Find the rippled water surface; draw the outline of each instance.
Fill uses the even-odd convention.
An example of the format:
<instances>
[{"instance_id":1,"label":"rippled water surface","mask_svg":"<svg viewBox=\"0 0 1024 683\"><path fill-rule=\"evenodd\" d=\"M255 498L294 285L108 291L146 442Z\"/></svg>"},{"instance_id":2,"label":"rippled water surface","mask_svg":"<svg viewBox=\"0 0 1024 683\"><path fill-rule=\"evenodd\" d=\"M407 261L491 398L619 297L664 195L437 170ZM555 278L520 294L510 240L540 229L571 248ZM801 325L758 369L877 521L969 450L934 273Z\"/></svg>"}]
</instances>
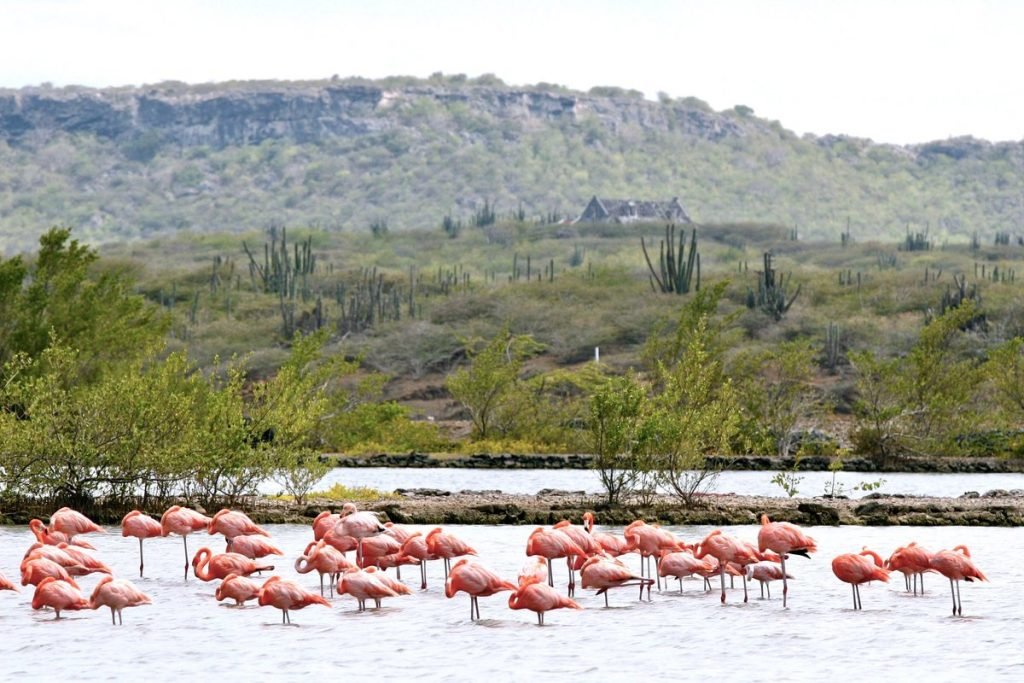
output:
<instances>
[{"instance_id":1,"label":"rippled water surface","mask_svg":"<svg viewBox=\"0 0 1024 683\"><path fill-rule=\"evenodd\" d=\"M389 491L399 488L436 488L450 491L496 489L507 493L534 494L545 488L585 491L589 493L600 493L602 489L597 473L592 470L505 470L450 468L335 468L324 478L321 488L337 482L350 486L364 486ZM940 474L839 472L836 478L837 490L842 486L842 493L852 498L862 497L871 491L856 488L861 484L884 480L877 492L937 496L958 496L967 491L985 492L994 489L1024 489L1024 474ZM718 492L762 496L785 496L783 489L771 481L775 473L768 471L722 472L714 490ZM798 495L809 497L823 495L826 484L832 483L832 472L799 472ZM270 484L267 493L276 490Z\"/></svg>"},{"instance_id":2,"label":"rippled water surface","mask_svg":"<svg viewBox=\"0 0 1024 683\"><path fill-rule=\"evenodd\" d=\"M1024 680L1024 653L1021 649L1024 532L998 528L809 528L821 548L814 559L792 558L791 608L783 611L776 588L770 601L753 598L744 606L739 582L723 607L716 593L703 593L699 581L685 581L682 596L675 585L642 604L631 588L612 592L610 609L588 590L577 594L585 610L549 612L545 627L537 627L534 613L507 609L507 594L481 599L482 622L470 622L468 597L444 598L440 564L429 565L429 590L386 601L382 609L359 613L351 597L335 599L331 609L314 606L292 613L293 626L280 625L280 612L271 608L233 608L214 602L214 584L182 579L184 557L180 538L146 541L146 578L138 581L138 542L112 534L91 536L99 557L151 595L154 605L124 610L124 626L112 627L108 610L72 613L56 622L51 611L31 611L31 586L16 594L0 591L0 681L35 676L40 680L214 680L295 680L324 676L378 680L565 680L572 675L588 680L678 679L728 681L779 680L946 680ZM890 584L862 588L863 612L852 612L849 587L831 576L830 558L866 545L885 554L912 539L934 550L966 542L991 583L961 585L965 617L952 617L948 581L930 574L923 598L904 595L901 574ZM483 561L513 581L523 561L529 527L448 527L476 547ZM267 525L287 558L277 560L279 573L316 590L317 575L297 576L291 563L312 536L308 526ZM16 581L18 564L32 537L25 527L0 528L0 570ZM194 552L202 542L218 550L224 546L220 537L192 536L189 548ZM685 540L697 540L709 530L705 527L673 527ZM754 541L756 526L725 529ZM418 571L411 567L402 576L418 590ZM82 577L83 592L88 595L97 579ZM565 568L556 564L556 582L564 588Z\"/></svg>"}]
</instances>

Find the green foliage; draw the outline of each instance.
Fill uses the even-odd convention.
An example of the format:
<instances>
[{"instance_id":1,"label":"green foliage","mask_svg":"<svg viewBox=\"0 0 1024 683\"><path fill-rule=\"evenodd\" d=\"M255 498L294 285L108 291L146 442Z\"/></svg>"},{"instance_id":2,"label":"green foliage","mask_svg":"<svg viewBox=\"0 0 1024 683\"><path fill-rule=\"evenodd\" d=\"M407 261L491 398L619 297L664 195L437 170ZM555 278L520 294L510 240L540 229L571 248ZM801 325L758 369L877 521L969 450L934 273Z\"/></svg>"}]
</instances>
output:
<instances>
[{"instance_id":1,"label":"green foliage","mask_svg":"<svg viewBox=\"0 0 1024 683\"><path fill-rule=\"evenodd\" d=\"M157 310L131 291L131 283L125 275L114 270L99 268L96 251L70 239L70 229L53 228L40 237L40 248L34 263L28 266L17 256L0 264L0 364L7 363L20 352L36 358L49 345L53 332L68 347L76 349L78 380L94 380L105 366L133 358L142 350L158 341L167 329L167 321Z\"/></svg>"},{"instance_id":2,"label":"green foliage","mask_svg":"<svg viewBox=\"0 0 1024 683\"><path fill-rule=\"evenodd\" d=\"M799 341L782 343L771 349L758 353L741 354L734 362L732 373L737 378L748 433L754 438L756 444L767 437L776 455L785 456L790 453L798 425L801 421L812 421L824 412L821 398L811 384L814 374L814 351L807 343Z\"/></svg>"},{"instance_id":3,"label":"green foliage","mask_svg":"<svg viewBox=\"0 0 1024 683\"><path fill-rule=\"evenodd\" d=\"M665 227L665 238L660 242L659 259L659 270L654 269L643 238L641 236L641 244L644 257L650 272L652 290L657 292L683 294L689 293L692 285L696 290L700 290L700 256L696 249L697 231L693 228L688 257L685 242L685 230L680 232L678 246L675 243L675 225L670 225ZM693 284L693 277L696 270L696 282Z\"/></svg>"},{"instance_id":4,"label":"green foliage","mask_svg":"<svg viewBox=\"0 0 1024 683\"><path fill-rule=\"evenodd\" d=\"M644 465L643 454L649 452L655 437L646 387L633 375L606 379L590 397L587 429L583 434L583 444L586 452L593 454L595 468L598 472L609 505L615 505L635 487Z\"/></svg>"},{"instance_id":5,"label":"green foliage","mask_svg":"<svg viewBox=\"0 0 1024 683\"><path fill-rule=\"evenodd\" d=\"M851 361L856 369L859 397L855 406L857 424L853 436L857 451L886 462L907 454L929 455L955 453L958 448L956 436L974 430L980 419L978 407L972 400L981 378L977 363L969 359L958 359L956 343L962 335L961 328L977 314L969 302L935 319L921 330L918 340L904 359L881 360L868 351L852 354Z\"/></svg>"},{"instance_id":6,"label":"green foliage","mask_svg":"<svg viewBox=\"0 0 1024 683\"><path fill-rule=\"evenodd\" d=\"M523 386L519 378L524 360L538 351L539 347L533 339L527 335L514 336L506 329L477 350L473 342L467 343L466 352L470 359L469 366L457 370L448 377L446 385L453 398L469 412L476 438L486 439L495 431L508 433L511 429L509 425L518 419L516 410L521 404Z\"/></svg>"}]
</instances>

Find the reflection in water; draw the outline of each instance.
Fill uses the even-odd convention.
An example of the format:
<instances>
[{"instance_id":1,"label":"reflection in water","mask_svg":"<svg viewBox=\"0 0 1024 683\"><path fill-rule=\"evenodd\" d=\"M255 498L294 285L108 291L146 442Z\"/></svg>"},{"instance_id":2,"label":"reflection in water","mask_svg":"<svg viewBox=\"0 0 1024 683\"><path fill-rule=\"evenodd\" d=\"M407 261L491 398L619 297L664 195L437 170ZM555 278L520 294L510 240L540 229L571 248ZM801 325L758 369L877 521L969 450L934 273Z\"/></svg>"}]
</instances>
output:
<instances>
[{"instance_id":1,"label":"reflection in water","mask_svg":"<svg viewBox=\"0 0 1024 683\"><path fill-rule=\"evenodd\" d=\"M415 567L402 575L415 594L388 601L383 609L358 614L353 598L331 599L332 609L312 608L293 613L292 627L281 626L277 609L220 605L213 598L216 582L181 581L181 547L176 538L152 539L146 546L146 579L138 579L137 543L114 530L92 537L97 556L152 597L154 604L126 611L124 627L112 627L106 612L80 612L54 623L51 613L30 610L31 590L0 593L0 674L4 680L31 675L53 680L123 679L143 675L155 681L217 676L225 680L297 680L320 674L432 680L517 680L585 675L589 681L641 675L652 679L697 676L705 680L829 680L886 676L888 680L922 679L1021 680L1024 670L1018 644L1024 613L1018 598L1024 588L1024 551L1017 528L808 528L821 549L812 559L794 558L787 566L795 577L790 588L791 609L783 611L779 597L743 603L739 583L723 607L716 592L703 593L700 581L686 581L681 596L676 585L640 604L631 590L612 593L610 609L591 591L576 591L584 610L550 613L545 628L537 627L533 613L507 610L507 594L481 599L484 620L471 624L465 599L445 600L440 565L429 566L429 590L420 593ZM850 609L849 588L831 575L830 558L868 546L885 554L913 539L933 550L966 543L992 583L961 585L965 617L952 618L948 581L928 574L925 597L908 597L898 574L890 584L863 586L865 610L855 613ZM532 527L467 527L451 529L480 551L482 561L512 581L523 563L525 543ZM275 572L318 591L316 575L296 575L291 565L312 535L308 526L267 525L275 542L286 554ZM0 528L0 571L13 578L32 536L26 527ZM670 527L689 542L702 538L708 527ZM725 528L743 538L756 540L756 526ZM224 544L222 537L194 537L219 552ZM556 563L556 583L564 590L565 564ZM90 593L98 578L82 577L83 592Z\"/></svg>"},{"instance_id":2,"label":"reflection in water","mask_svg":"<svg viewBox=\"0 0 1024 683\"><path fill-rule=\"evenodd\" d=\"M435 488L450 491L498 489L506 493L534 494L542 489L549 488L600 493L601 488L597 473L592 470L503 470L448 468L334 468L317 488L323 490L335 483L342 483L348 486L365 486L386 491L402 488ZM994 489L1024 489L1024 474L935 474L840 472L836 476L836 490L852 498L859 498L874 490L882 493L955 497L972 490L981 493ZM768 471L722 472L713 491L723 493L775 497L786 497L783 489L770 481L775 473ZM801 497L821 496L832 483L832 472L799 472L797 488ZM882 480L880 488L867 490L858 487L865 483L872 484ZM265 492L278 492L273 484L267 484Z\"/></svg>"}]
</instances>

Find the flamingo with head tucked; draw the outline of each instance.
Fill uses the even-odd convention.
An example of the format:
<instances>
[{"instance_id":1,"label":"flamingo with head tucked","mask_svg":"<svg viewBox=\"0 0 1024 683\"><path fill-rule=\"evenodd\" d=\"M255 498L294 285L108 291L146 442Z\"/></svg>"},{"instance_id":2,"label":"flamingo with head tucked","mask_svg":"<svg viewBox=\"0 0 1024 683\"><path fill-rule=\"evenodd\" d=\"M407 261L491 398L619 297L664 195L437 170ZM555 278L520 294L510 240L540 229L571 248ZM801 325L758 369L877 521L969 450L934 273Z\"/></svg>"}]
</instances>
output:
<instances>
[{"instance_id":1,"label":"flamingo with head tucked","mask_svg":"<svg viewBox=\"0 0 1024 683\"><path fill-rule=\"evenodd\" d=\"M861 584L876 580L885 582L889 582L889 570L885 569L881 557L873 551L864 548L859 554L849 553L840 555L834 558L832 562L833 573L842 581L851 584L853 598L854 610L862 610L862 605L859 588Z\"/></svg>"},{"instance_id":2,"label":"flamingo with head tucked","mask_svg":"<svg viewBox=\"0 0 1024 683\"><path fill-rule=\"evenodd\" d=\"M817 550L815 540L808 536L796 525L786 522L771 522L767 514L761 514L761 527L758 534L758 548L763 553L768 550L778 553L781 558L781 565L783 585L783 608L787 606L788 585L785 564L785 560L788 555L800 555L809 559L811 553Z\"/></svg>"},{"instance_id":3,"label":"flamingo with head tucked","mask_svg":"<svg viewBox=\"0 0 1024 683\"><path fill-rule=\"evenodd\" d=\"M104 576L96 585L89 601L90 608L95 610L102 606L106 606L111 609L112 623L123 625L123 617L122 610L126 607L130 607L151 604L151 599L139 590L130 581L123 579L115 579L111 576Z\"/></svg>"},{"instance_id":4,"label":"flamingo with head tucked","mask_svg":"<svg viewBox=\"0 0 1024 683\"><path fill-rule=\"evenodd\" d=\"M710 555L716 558L719 563L719 573L721 581L721 601L724 605L726 600L725 583L724 579L728 564L732 563L741 568L762 560L762 557L757 549L750 544L724 533L717 529L708 534L700 543L695 553L695 557L700 558ZM744 602L748 602L748 594L746 584L744 580ZM733 575L740 575L739 570Z\"/></svg>"},{"instance_id":5,"label":"flamingo with head tucked","mask_svg":"<svg viewBox=\"0 0 1024 683\"><path fill-rule=\"evenodd\" d=\"M41 580L36 587L32 602L32 609L37 610L47 607L54 609L56 614L55 619L60 619L60 612L65 611L89 609L89 603L81 593L77 585L72 581L64 580L49 576Z\"/></svg>"},{"instance_id":6,"label":"flamingo with head tucked","mask_svg":"<svg viewBox=\"0 0 1024 683\"><path fill-rule=\"evenodd\" d=\"M220 509L209 522L207 530L210 535L219 533L223 534L230 544L233 539L239 536L250 535L271 536L268 532L254 522L244 512L226 509Z\"/></svg>"},{"instance_id":7,"label":"flamingo with head tucked","mask_svg":"<svg viewBox=\"0 0 1024 683\"><path fill-rule=\"evenodd\" d=\"M180 535L183 539L185 558L185 580L187 580L189 565L189 555L187 547L187 534L207 529L212 519L195 511L178 505L174 505L164 512L160 521L163 537L173 533Z\"/></svg>"},{"instance_id":8,"label":"flamingo with head tucked","mask_svg":"<svg viewBox=\"0 0 1024 683\"><path fill-rule=\"evenodd\" d=\"M259 565L256 561L236 553L224 553L214 555L209 548L204 547L198 550L192 561L193 570L196 577L204 581L211 581L217 579L223 579L228 575L233 573L238 575L247 576L258 571L268 570L272 571L274 566Z\"/></svg>"},{"instance_id":9,"label":"flamingo with head tucked","mask_svg":"<svg viewBox=\"0 0 1024 683\"><path fill-rule=\"evenodd\" d=\"M240 554L251 559L258 559L272 555L283 556L284 553L263 537L254 535L239 535L227 540L227 544L226 551Z\"/></svg>"},{"instance_id":10,"label":"flamingo with head tucked","mask_svg":"<svg viewBox=\"0 0 1024 683\"><path fill-rule=\"evenodd\" d=\"M538 526L529 536L526 546L526 556L541 556L548 560L548 585L553 587L553 568L550 560L586 556L584 550L566 533L561 529L546 529ZM570 586L575 582L570 576ZM571 563L570 573L573 569Z\"/></svg>"},{"instance_id":11,"label":"flamingo with head tucked","mask_svg":"<svg viewBox=\"0 0 1024 683\"><path fill-rule=\"evenodd\" d=\"M509 590L516 591L516 585L503 579L490 569L474 561L465 558L458 561L451 569L445 583L445 594L447 598L453 598L457 592L465 592L470 596L471 606L471 621L480 618L478 598L490 596L498 592Z\"/></svg>"},{"instance_id":12,"label":"flamingo with head tucked","mask_svg":"<svg viewBox=\"0 0 1024 683\"><path fill-rule=\"evenodd\" d=\"M918 585L918 578L920 576L921 594L924 595L923 582L923 574L931 570L930 561L932 553L912 542L906 546L902 546L896 549L885 562L886 568L892 571L899 571L904 574L907 591L917 595ZM914 584L911 590L911 580Z\"/></svg>"},{"instance_id":13,"label":"flamingo with head tucked","mask_svg":"<svg viewBox=\"0 0 1024 683\"><path fill-rule=\"evenodd\" d=\"M328 583L330 587L331 596L333 597L334 585L342 572L357 568L352 562L348 561L342 553L323 540L309 543L300 557L295 560L294 568L299 574L304 574L314 570L318 572L320 579L320 591L322 596L324 589L324 575L328 575Z\"/></svg>"},{"instance_id":14,"label":"flamingo with head tucked","mask_svg":"<svg viewBox=\"0 0 1024 683\"><path fill-rule=\"evenodd\" d=\"M658 574L663 577L675 577L679 582L679 592L683 593L682 579L694 575L705 577L711 575L718 567L707 558L697 559L690 550L674 551L665 548L661 553L658 565Z\"/></svg>"},{"instance_id":15,"label":"flamingo with head tucked","mask_svg":"<svg viewBox=\"0 0 1024 683\"><path fill-rule=\"evenodd\" d=\"M163 536L162 527L158 521L138 510L131 510L122 520L121 524L123 537L135 537L139 539L140 562L139 573L142 578L144 567L143 544L144 539Z\"/></svg>"},{"instance_id":16,"label":"flamingo with head tucked","mask_svg":"<svg viewBox=\"0 0 1024 683\"><path fill-rule=\"evenodd\" d=\"M343 508L340 519L332 530L334 535L343 537L347 536L356 539L357 565L362 565L362 547L364 539L384 533L386 529L374 513L367 511L358 511L353 504L347 503Z\"/></svg>"},{"instance_id":17,"label":"flamingo with head tucked","mask_svg":"<svg viewBox=\"0 0 1024 683\"><path fill-rule=\"evenodd\" d=\"M373 599L379 608L381 598L387 597L397 597L398 593L382 581L379 573L356 568L343 572L338 582L337 591L339 595L348 594L356 598L359 612L366 611L366 600Z\"/></svg>"},{"instance_id":18,"label":"flamingo with head tucked","mask_svg":"<svg viewBox=\"0 0 1024 683\"><path fill-rule=\"evenodd\" d=\"M92 545L83 539L69 537L64 533L47 528L45 524L39 519L32 519L29 523L29 527L38 542L47 545L56 545L65 542L88 549L95 549Z\"/></svg>"},{"instance_id":19,"label":"flamingo with head tucked","mask_svg":"<svg viewBox=\"0 0 1024 683\"><path fill-rule=\"evenodd\" d=\"M282 624L291 624L289 611L302 609L307 606L317 604L330 608L330 603L324 598L306 590L293 581L276 576L270 576L258 592L258 605L263 606L271 606L282 610Z\"/></svg>"},{"instance_id":20,"label":"flamingo with head tucked","mask_svg":"<svg viewBox=\"0 0 1024 683\"><path fill-rule=\"evenodd\" d=\"M66 534L70 539L79 534L94 533L105 533L104 529L93 522L86 516L66 506L51 514L49 529Z\"/></svg>"},{"instance_id":21,"label":"flamingo with head tucked","mask_svg":"<svg viewBox=\"0 0 1024 683\"><path fill-rule=\"evenodd\" d=\"M221 583L217 588L215 592L215 599L218 601L229 599L235 600L235 607L242 607L246 601L257 598L261 585L249 578L232 573L225 576Z\"/></svg>"},{"instance_id":22,"label":"flamingo with head tucked","mask_svg":"<svg viewBox=\"0 0 1024 683\"><path fill-rule=\"evenodd\" d=\"M645 587L649 590L654 581L645 577L633 575L631 570L617 559L600 556L595 556L588 559L580 570L582 588L596 588L598 596L603 593L605 598L605 606L608 607L608 589L636 585L640 586L640 599L642 600Z\"/></svg>"},{"instance_id":23,"label":"flamingo with head tucked","mask_svg":"<svg viewBox=\"0 0 1024 683\"><path fill-rule=\"evenodd\" d=\"M16 592L20 592L20 589L12 582L4 576L2 572L0 572L0 591L4 590L8 590Z\"/></svg>"},{"instance_id":24,"label":"flamingo with head tucked","mask_svg":"<svg viewBox=\"0 0 1024 683\"><path fill-rule=\"evenodd\" d=\"M467 555L477 555L476 550L454 535L446 532L439 527L430 531L427 535L425 541L430 554L444 561L446 582L449 575L451 559Z\"/></svg>"},{"instance_id":25,"label":"flamingo with head tucked","mask_svg":"<svg viewBox=\"0 0 1024 683\"><path fill-rule=\"evenodd\" d=\"M534 575L525 578L513 592L508 601L508 606L514 610L525 609L533 611L537 614L538 624L543 627L545 612L559 608L582 609L580 605L573 600L556 592L553 588L546 583L544 577Z\"/></svg>"},{"instance_id":26,"label":"flamingo with head tucked","mask_svg":"<svg viewBox=\"0 0 1024 683\"><path fill-rule=\"evenodd\" d=\"M429 561L439 559L431 553L424 536L419 532L415 532L403 543L399 555L400 560L411 559L418 561L420 566L421 576L421 590L427 590L426 562Z\"/></svg>"},{"instance_id":27,"label":"flamingo with head tucked","mask_svg":"<svg viewBox=\"0 0 1024 683\"><path fill-rule=\"evenodd\" d=\"M962 603L960 599L959 582L963 580L969 582L976 580L987 581L987 577L976 566L971 558L969 549L963 545L958 545L952 550L942 550L930 557L929 567L938 572L950 580L951 589L953 600L953 615L962 615Z\"/></svg>"}]
</instances>

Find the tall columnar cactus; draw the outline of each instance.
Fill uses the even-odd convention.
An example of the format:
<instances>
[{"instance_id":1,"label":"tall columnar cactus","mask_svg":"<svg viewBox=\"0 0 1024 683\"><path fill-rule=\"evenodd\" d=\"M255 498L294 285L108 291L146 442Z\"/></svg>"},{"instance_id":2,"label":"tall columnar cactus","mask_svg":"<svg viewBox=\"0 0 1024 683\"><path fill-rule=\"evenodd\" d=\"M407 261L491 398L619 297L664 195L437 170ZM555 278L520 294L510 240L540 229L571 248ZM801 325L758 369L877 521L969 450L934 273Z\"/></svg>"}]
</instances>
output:
<instances>
[{"instance_id":1,"label":"tall columnar cactus","mask_svg":"<svg viewBox=\"0 0 1024 683\"><path fill-rule=\"evenodd\" d=\"M685 230L680 231L677 247L675 240L675 226L671 224L666 226L664 239L660 243L659 270L655 269L648 253L644 239L641 236L641 243L644 256L650 271L652 290L667 293L685 294L691 291L691 287L698 292L700 288L700 256L696 249L697 237L697 229L693 228L688 254L685 243Z\"/></svg>"},{"instance_id":2,"label":"tall columnar cactus","mask_svg":"<svg viewBox=\"0 0 1024 683\"><path fill-rule=\"evenodd\" d=\"M798 285L792 296L787 298L786 288L787 284L785 275L777 275L772 265L772 255L767 251L764 255L764 270L759 272L758 289L756 297L752 290L748 289L747 304L749 308L758 307L777 321L781 319L792 305L800 293L802 285Z\"/></svg>"},{"instance_id":3,"label":"tall columnar cactus","mask_svg":"<svg viewBox=\"0 0 1024 683\"><path fill-rule=\"evenodd\" d=\"M838 325L834 322L830 322L826 331L825 346L825 367L830 371L834 372L838 364L840 353L840 333Z\"/></svg>"}]
</instances>

